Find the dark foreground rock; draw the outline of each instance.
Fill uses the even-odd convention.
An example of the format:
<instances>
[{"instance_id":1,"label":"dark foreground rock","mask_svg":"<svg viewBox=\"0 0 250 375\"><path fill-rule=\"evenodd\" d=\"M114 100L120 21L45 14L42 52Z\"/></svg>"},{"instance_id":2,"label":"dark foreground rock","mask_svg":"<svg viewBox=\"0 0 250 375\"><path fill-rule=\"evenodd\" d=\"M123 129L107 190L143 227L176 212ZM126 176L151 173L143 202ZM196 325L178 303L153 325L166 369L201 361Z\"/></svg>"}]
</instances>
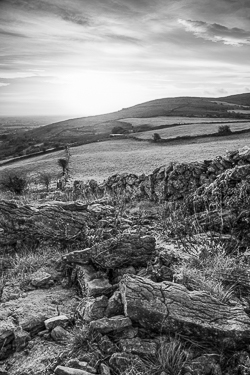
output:
<instances>
[{"instance_id":1,"label":"dark foreground rock","mask_svg":"<svg viewBox=\"0 0 250 375\"><path fill-rule=\"evenodd\" d=\"M125 314L134 322L148 329L166 333L170 332L182 334L223 344L229 347L239 347L250 343L250 319L240 306L234 307L229 306L221 302L205 292L188 291L184 286L168 282L156 283L148 279L137 276L125 275L120 283L120 288Z\"/></svg>"},{"instance_id":2,"label":"dark foreground rock","mask_svg":"<svg viewBox=\"0 0 250 375\"><path fill-rule=\"evenodd\" d=\"M64 260L70 263L87 264L91 262L100 267L100 268L111 269L116 269L131 265L136 266L145 266L155 253L155 238L152 236L140 236L136 234L124 234L116 238L109 239L89 248L72 252L64 256Z\"/></svg>"}]
</instances>

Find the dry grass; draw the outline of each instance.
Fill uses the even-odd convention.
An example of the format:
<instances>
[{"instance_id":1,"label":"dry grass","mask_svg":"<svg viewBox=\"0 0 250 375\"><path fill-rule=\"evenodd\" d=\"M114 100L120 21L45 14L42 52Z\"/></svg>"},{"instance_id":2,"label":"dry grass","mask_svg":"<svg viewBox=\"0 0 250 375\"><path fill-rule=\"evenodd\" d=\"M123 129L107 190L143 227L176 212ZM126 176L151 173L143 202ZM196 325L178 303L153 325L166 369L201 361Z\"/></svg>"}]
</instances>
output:
<instances>
[{"instance_id":1,"label":"dry grass","mask_svg":"<svg viewBox=\"0 0 250 375\"><path fill-rule=\"evenodd\" d=\"M225 138L202 143L178 144L156 144L125 139L119 140L113 140L80 146L71 149L71 174L73 178L83 180L94 179L101 181L116 173L125 173L125 172L138 174L145 173L150 173L159 166L168 164L173 161L184 162L188 162L213 158L216 156L225 154L226 150L232 150L241 148L247 144L246 134L240 138L235 139L229 138ZM0 179L2 171L17 168L29 173L48 171L57 176L60 171L56 161L63 156L63 150L52 154L42 155L34 158L26 159L4 167L0 167Z\"/></svg>"},{"instance_id":2,"label":"dry grass","mask_svg":"<svg viewBox=\"0 0 250 375\"><path fill-rule=\"evenodd\" d=\"M208 134L217 133L219 125L217 124L208 124L197 123L190 125L182 125L174 127L154 130L144 132L136 133L132 134L140 139L152 139L154 133L156 132L164 139L174 138L178 137L187 136L194 136ZM229 125L232 131L238 131L243 130L250 129L250 122L232 123L228 122L225 124Z\"/></svg>"},{"instance_id":3,"label":"dry grass","mask_svg":"<svg viewBox=\"0 0 250 375\"><path fill-rule=\"evenodd\" d=\"M119 121L126 122L127 122L131 124L135 127L146 124L151 126L152 127L156 127L161 125L186 124L197 124L211 122L211 123L216 122L226 123L230 122L234 122L236 120L230 120L227 118L207 118L201 117L199 118L195 117L167 116L157 116L159 117L139 118L126 118Z\"/></svg>"}]
</instances>

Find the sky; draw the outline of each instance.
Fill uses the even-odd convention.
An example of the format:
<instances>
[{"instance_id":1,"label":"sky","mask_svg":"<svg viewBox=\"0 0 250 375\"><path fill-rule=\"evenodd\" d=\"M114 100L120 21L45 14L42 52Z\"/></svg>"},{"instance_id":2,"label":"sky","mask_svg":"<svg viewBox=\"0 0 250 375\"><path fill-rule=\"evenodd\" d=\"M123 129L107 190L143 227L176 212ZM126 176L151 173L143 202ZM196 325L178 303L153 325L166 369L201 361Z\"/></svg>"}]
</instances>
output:
<instances>
[{"instance_id":1,"label":"sky","mask_svg":"<svg viewBox=\"0 0 250 375\"><path fill-rule=\"evenodd\" d=\"M45 115L85 116L111 112L150 100L169 97L186 96L218 97L246 92L250 92L250 0L0 0L0 116Z\"/></svg>"}]
</instances>

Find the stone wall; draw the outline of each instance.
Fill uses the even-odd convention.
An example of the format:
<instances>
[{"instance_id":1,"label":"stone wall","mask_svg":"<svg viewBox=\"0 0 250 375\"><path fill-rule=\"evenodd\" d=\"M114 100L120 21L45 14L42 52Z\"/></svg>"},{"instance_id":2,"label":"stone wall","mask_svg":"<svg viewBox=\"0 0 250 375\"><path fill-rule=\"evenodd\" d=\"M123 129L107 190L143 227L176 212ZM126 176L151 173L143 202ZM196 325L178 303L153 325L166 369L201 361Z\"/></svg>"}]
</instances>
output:
<instances>
[{"instance_id":1,"label":"stone wall","mask_svg":"<svg viewBox=\"0 0 250 375\"><path fill-rule=\"evenodd\" d=\"M74 199L91 197L100 198L106 195L110 195L119 197L123 196L129 199L137 198L142 199L151 199L156 201L175 200L182 199L187 195L197 190L198 188L211 185L227 170L234 170L234 180L245 178L241 174L241 169L236 167L250 164L250 149L246 146L240 150L227 152L226 155L217 157L212 160L205 160L200 162L182 163L173 163L166 166L162 166L149 175L117 174L110 177L99 185L94 179L86 183L79 181L74 181Z\"/></svg>"}]
</instances>

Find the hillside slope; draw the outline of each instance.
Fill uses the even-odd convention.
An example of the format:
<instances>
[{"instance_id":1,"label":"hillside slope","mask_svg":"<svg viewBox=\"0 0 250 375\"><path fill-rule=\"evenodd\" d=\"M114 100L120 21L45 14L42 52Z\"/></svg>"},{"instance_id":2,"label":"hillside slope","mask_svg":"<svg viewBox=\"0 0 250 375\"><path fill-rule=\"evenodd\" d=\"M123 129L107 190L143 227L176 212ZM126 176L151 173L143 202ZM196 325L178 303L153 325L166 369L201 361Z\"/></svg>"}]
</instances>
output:
<instances>
[{"instance_id":1,"label":"hillside slope","mask_svg":"<svg viewBox=\"0 0 250 375\"><path fill-rule=\"evenodd\" d=\"M200 116L213 115L226 116L228 109L232 110L232 104L227 104L227 98L210 98L188 97L180 97L176 98L171 98L159 99L143 103L111 113L102 115L72 119L44 126L27 132L27 135L33 138L41 140L49 139L66 140L72 141L77 140L82 137L87 141L95 140L104 135L109 135L115 125L117 120L136 117L141 118L164 116ZM250 103L250 93L228 97L228 103L232 103L234 100L235 105L246 105L247 102ZM215 101L223 101L223 104L219 104ZM131 126L128 123L128 128Z\"/></svg>"}]
</instances>

